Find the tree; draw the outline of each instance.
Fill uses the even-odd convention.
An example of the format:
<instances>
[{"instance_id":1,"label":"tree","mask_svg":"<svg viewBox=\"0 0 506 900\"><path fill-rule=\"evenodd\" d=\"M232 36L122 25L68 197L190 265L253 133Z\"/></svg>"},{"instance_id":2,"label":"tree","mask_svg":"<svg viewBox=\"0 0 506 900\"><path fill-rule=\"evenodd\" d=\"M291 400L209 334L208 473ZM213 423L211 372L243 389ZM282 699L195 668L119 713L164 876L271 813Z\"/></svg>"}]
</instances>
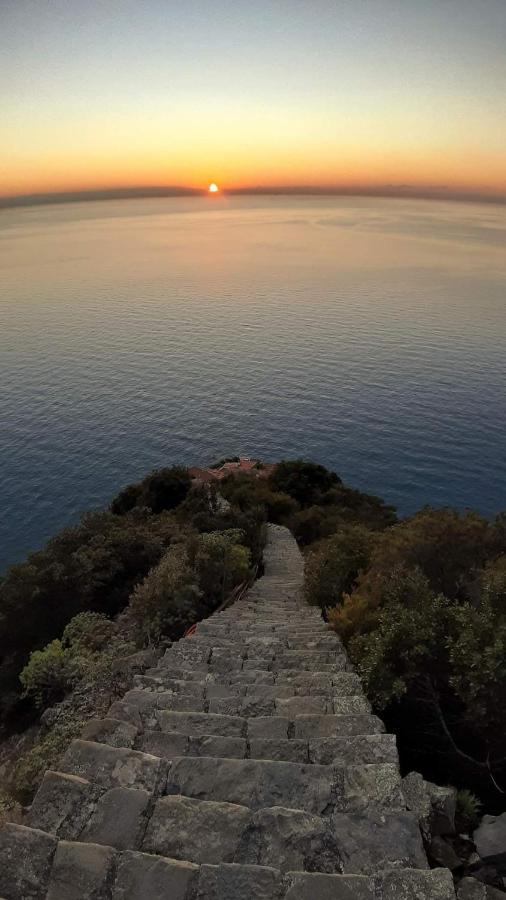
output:
<instances>
[{"instance_id":1,"label":"tree","mask_svg":"<svg viewBox=\"0 0 506 900\"><path fill-rule=\"evenodd\" d=\"M153 568L141 584L136 587L132 595L129 606L129 612L146 643L154 643L164 635L176 640L180 638L186 627L198 617L199 604L202 594L194 571L190 565L187 548L182 544L175 544L168 551L157 566Z\"/></svg>"},{"instance_id":2,"label":"tree","mask_svg":"<svg viewBox=\"0 0 506 900\"><path fill-rule=\"evenodd\" d=\"M113 500L111 504L111 510L114 514L122 515L136 507L146 507L156 514L166 510L172 510L184 501L191 487L191 480L187 468L180 466L156 470L147 476L139 484L126 486Z\"/></svg>"},{"instance_id":3,"label":"tree","mask_svg":"<svg viewBox=\"0 0 506 900\"><path fill-rule=\"evenodd\" d=\"M283 460L278 464L269 481L274 490L288 494L303 507L307 507L319 502L323 494L342 481L337 474L328 470L321 465L301 459L294 460Z\"/></svg>"},{"instance_id":4,"label":"tree","mask_svg":"<svg viewBox=\"0 0 506 900\"><path fill-rule=\"evenodd\" d=\"M62 699L75 683L78 673L78 667L75 663L71 651L63 647L60 640L54 640L43 649L33 652L30 657L29 661L20 674L20 681L24 689L25 696L32 697L39 708L44 708Z\"/></svg>"},{"instance_id":5,"label":"tree","mask_svg":"<svg viewBox=\"0 0 506 900\"><path fill-rule=\"evenodd\" d=\"M344 593L351 589L359 573L368 563L375 540L375 535L362 526L345 526L331 537L321 542L308 554L305 570L305 591L309 602L323 608L332 607L341 602Z\"/></svg>"},{"instance_id":6,"label":"tree","mask_svg":"<svg viewBox=\"0 0 506 900\"><path fill-rule=\"evenodd\" d=\"M230 529L225 531L202 534L198 539L194 559L194 563L199 585L207 604L210 610L223 601L234 587L247 579L250 569L250 555L248 550L242 543L245 535L238 529Z\"/></svg>"}]
</instances>

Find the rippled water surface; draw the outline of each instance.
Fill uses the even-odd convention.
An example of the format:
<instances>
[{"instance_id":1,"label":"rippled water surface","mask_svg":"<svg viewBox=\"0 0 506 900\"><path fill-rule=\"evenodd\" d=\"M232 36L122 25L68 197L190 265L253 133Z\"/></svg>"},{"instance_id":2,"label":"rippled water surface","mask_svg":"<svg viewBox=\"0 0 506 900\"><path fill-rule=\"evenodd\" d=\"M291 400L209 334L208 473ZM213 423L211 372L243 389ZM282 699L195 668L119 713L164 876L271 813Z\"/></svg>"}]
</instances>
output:
<instances>
[{"instance_id":1,"label":"rippled water surface","mask_svg":"<svg viewBox=\"0 0 506 900\"><path fill-rule=\"evenodd\" d=\"M160 464L207 462L220 455L240 453L270 459L302 454L334 468L350 483L382 495L405 515L423 504L469 506L491 514L506 506L506 297L506 216L504 207L409 201L321 198L127 200L1 211L0 215L0 517L0 567L19 559L89 507L103 505L121 486Z\"/></svg>"}]
</instances>

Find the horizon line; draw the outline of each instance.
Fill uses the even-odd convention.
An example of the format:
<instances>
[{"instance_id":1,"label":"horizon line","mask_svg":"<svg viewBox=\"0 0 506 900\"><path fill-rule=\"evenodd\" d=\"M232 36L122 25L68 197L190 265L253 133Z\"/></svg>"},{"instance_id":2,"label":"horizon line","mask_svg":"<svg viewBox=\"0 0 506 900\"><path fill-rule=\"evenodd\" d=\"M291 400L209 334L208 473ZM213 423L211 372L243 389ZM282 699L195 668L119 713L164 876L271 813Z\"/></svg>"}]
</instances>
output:
<instances>
[{"instance_id":1,"label":"horizon line","mask_svg":"<svg viewBox=\"0 0 506 900\"><path fill-rule=\"evenodd\" d=\"M382 197L396 199L419 199L460 202L471 202L506 205L506 194L490 194L477 190L454 190L445 186L422 187L406 184L389 184L372 186L318 186L304 185L252 186L219 190L223 196L333 196ZM188 197L208 196L208 188L197 188L174 186L136 186L138 187L94 188L75 190L40 192L0 196L0 209L45 205L52 205L79 202L94 202L110 200Z\"/></svg>"}]
</instances>

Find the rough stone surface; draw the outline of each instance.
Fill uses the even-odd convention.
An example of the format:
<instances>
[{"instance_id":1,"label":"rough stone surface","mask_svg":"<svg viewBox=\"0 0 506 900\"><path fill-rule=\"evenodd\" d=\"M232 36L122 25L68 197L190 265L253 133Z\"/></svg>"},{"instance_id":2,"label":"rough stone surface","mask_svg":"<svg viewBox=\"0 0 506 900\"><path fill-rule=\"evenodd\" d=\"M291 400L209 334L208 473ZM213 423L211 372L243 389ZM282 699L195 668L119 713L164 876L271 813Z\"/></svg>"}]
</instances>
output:
<instances>
[{"instance_id":1,"label":"rough stone surface","mask_svg":"<svg viewBox=\"0 0 506 900\"><path fill-rule=\"evenodd\" d=\"M80 841L109 845L121 850L133 850L138 849L144 833L151 796L147 791L124 788L113 788L102 795L87 825L79 837Z\"/></svg>"},{"instance_id":2,"label":"rough stone surface","mask_svg":"<svg viewBox=\"0 0 506 900\"><path fill-rule=\"evenodd\" d=\"M76 839L89 819L95 807L99 794L97 788L85 779L75 776L51 771L47 771L26 818L25 824L33 828L37 828L64 839L71 840Z\"/></svg>"},{"instance_id":3,"label":"rough stone surface","mask_svg":"<svg viewBox=\"0 0 506 900\"><path fill-rule=\"evenodd\" d=\"M441 836L452 832L455 797L451 791L426 784L415 774L401 783L395 741L371 711L337 635L328 630L318 609L307 606L302 596L303 561L292 535L281 526L271 526L264 557L265 573L241 600L200 623L192 636L172 645L158 661L153 653L135 655L128 664L134 675L134 689L113 704L106 717L90 722L65 755L60 772L47 772L26 820L31 827L9 825L0 830L0 897L8 900L280 900L456 900L449 870L429 870L418 823L430 822ZM460 900L496 900L490 887L475 882ZM500 826L488 824L492 860L498 857L492 838Z\"/></svg>"},{"instance_id":4,"label":"rough stone surface","mask_svg":"<svg viewBox=\"0 0 506 900\"><path fill-rule=\"evenodd\" d=\"M348 814L338 813L332 817L332 826L344 873L374 874L389 868L428 868L420 832L414 819L407 811L398 811L392 812L370 807L361 812Z\"/></svg>"},{"instance_id":5,"label":"rough stone surface","mask_svg":"<svg viewBox=\"0 0 506 900\"><path fill-rule=\"evenodd\" d=\"M112 895L112 900L187 900L190 896L192 886L196 881L199 871L199 867L191 863L173 860L138 852L122 853L118 866L116 878Z\"/></svg>"},{"instance_id":6,"label":"rough stone surface","mask_svg":"<svg viewBox=\"0 0 506 900\"><path fill-rule=\"evenodd\" d=\"M373 880L363 876L336 876L321 874L310 874L298 872L289 873L290 886L285 896L285 900L376 900Z\"/></svg>"},{"instance_id":7,"label":"rough stone surface","mask_svg":"<svg viewBox=\"0 0 506 900\"><path fill-rule=\"evenodd\" d=\"M318 870L324 872L340 872L341 860L334 832L329 820L298 810L275 807L261 810L252 815L250 827L245 834L238 856L239 862L275 867L283 871L296 870Z\"/></svg>"},{"instance_id":8,"label":"rough stone surface","mask_svg":"<svg viewBox=\"0 0 506 900\"><path fill-rule=\"evenodd\" d=\"M466 877L460 881L457 890L457 894L458 900L504 900L505 894L501 891L474 878L470 877Z\"/></svg>"},{"instance_id":9,"label":"rough stone surface","mask_svg":"<svg viewBox=\"0 0 506 900\"><path fill-rule=\"evenodd\" d=\"M474 833L473 837L478 853L485 862L492 863L498 867L501 872L506 874L506 812L499 816L492 816L488 815L484 816L479 827Z\"/></svg>"},{"instance_id":10,"label":"rough stone surface","mask_svg":"<svg viewBox=\"0 0 506 900\"><path fill-rule=\"evenodd\" d=\"M197 900L241 900L281 900L283 887L280 873L276 869L258 866L245 866L233 864L214 866L210 865L202 866L198 885Z\"/></svg>"},{"instance_id":11,"label":"rough stone surface","mask_svg":"<svg viewBox=\"0 0 506 900\"><path fill-rule=\"evenodd\" d=\"M243 806L224 802L200 801L181 796L169 796L161 799L157 802L143 842L144 851L178 859L190 859L197 863L208 863L233 862L240 840L251 819L251 812Z\"/></svg>"},{"instance_id":12,"label":"rough stone surface","mask_svg":"<svg viewBox=\"0 0 506 900\"><path fill-rule=\"evenodd\" d=\"M0 895L7 900L42 900L45 896L53 857L57 844L56 839L42 831L24 826L8 823L0 831Z\"/></svg>"},{"instance_id":13,"label":"rough stone surface","mask_svg":"<svg viewBox=\"0 0 506 900\"><path fill-rule=\"evenodd\" d=\"M455 896L453 881L451 874L448 869L436 869L428 871L403 870L387 873L381 880L381 894L382 900L454 900Z\"/></svg>"},{"instance_id":14,"label":"rough stone surface","mask_svg":"<svg viewBox=\"0 0 506 900\"><path fill-rule=\"evenodd\" d=\"M112 883L115 852L112 848L93 844L88 844L60 841L57 848L52 868L47 900L104 900L108 900Z\"/></svg>"}]
</instances>

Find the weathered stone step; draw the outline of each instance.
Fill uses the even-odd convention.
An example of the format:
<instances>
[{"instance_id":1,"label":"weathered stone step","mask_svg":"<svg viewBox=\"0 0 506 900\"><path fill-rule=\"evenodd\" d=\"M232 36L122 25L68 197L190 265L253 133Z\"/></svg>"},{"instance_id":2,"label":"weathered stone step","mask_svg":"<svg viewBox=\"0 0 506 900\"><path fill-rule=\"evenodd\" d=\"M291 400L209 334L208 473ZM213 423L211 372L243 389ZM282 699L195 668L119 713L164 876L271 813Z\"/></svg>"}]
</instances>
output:
<instances>
[{"instance_id":1,"label":"weathered stone step","mask_svg":"<svg viewBox=\"0 0 506 900\"><path fill-rule=\"evenodd\" d=\"M292 720L285 716L258 716L247 719L243 717L209 713L198 713L163 710L156 710L156 719L162 731L174 731L189 735L215 734L215 735L251 738L292 738L310 739L344 737L356 735L370 735L384 732L383 722L373 715L302 715Z\"/></svg>"},{"instance_id":2,"label":"weathered stone step","mask_svg":"<svg viewBox=\"0 0 506 900\"><path fill-rule=\"evenodd\" d=\"M171 764L167 784L167 794L178 794L197 799L232 802L255 810L278 805L321 815L329 815L336 807L338 801L337 794L342 798L344 794L344 779L342 773L334 771L332 767L259 760L222 759L205 757L185 757L176 759Z\"/></svg>"},{"instance_id":3,"label":"weathered stone step","mask_svg":"<svg viewBox=\"0 0 506 900\"><path fill-rule=\"evenodd\" d=\"M180 794L197 799L233 802L254 809L278 805L326 816L338 811L347 812L363 809L370 804L392 809L401 809L404 804L397 765L385 764L338 766L309 765L275 760L253 759L229 759L209 757L183 757L175 759L170 763L166 790L168 794Z\"/></svg>"},{"instance_id":4,"label":"weathered stone step","mask_svg":"<svg viewBox=\"0 0 506 900\"><path fill-rule=\"evenodd\" d=\"M294 868L309 872L316 867L327 872L340 872L341 858L331 822L327 819L298 810L277 807L253 811L247 807L227 802L203 801L178 795L164 797L157 801L143 840L142 850L177 859L186 859L203 864L235 863L276 867L284 872Z\"/></svg>"},{"instance_id":5,"label":"weathered stone step","mask_svg":"<svg viewBox=\"0 0 506 900\"><path fill-rule=\"evenodd\" d=\"M111 747L105 744L81 740L74 740L63 758L60 768L62 773L77 776L100 786L104 789L119 787L142 789L155 796L164 790L167 774L167 762L162 758L130 749Z\"/></svg>"},{"instance_id":6,"label":"weathered stone step","mask_svg":"<svg viewBox=\"0 0 506 900\"><path fill-rule=\"evenodd\" d=\"M264 696L275 696L275 690L283 691L288 696L319 694L334 696L349 696L361 694L362 689L359 677L353 672L328 673L298 672L294 674L289 669L279 673L263 673L260 685L253 681L247 684L236 676L218 673L187 678L187 674L195 676L195 673L178 672L174 676L167 669L150 669L150 674L134 676L135 688L151 690L171 690L183 693L193 692L197 695L201 692L210 696L219 690L228 691L228 695L250 695L260 690L264 692Z\"/></svg>"},{"instance_id":7,"label":"weathered stone step","mask_svg":"<svg viewBox=\"0 0 506 900\"><path fill-rule=\"evenodd\" d=\"M253 817L253 826L243 845L236 850L247 856L251 851L261 859L275 857L278 845L283 855L276 866L242 863L195 864L186 860L136 851L120 851L110 846L91 843L60 840L40 830L13 824L4 825L0 833L0 893L8 900L82 900L93 897L102 900L223 900L416 900L456 900L451 873L445 869L386 868L375 875L358 875L297 871L281 871L291 860L306 859L312 833L314 844L309 850L310 857L322 840L320 819L284 809L262 810ZM231 830L234 823L240 828L249 812L232 814L216 804L214 810L200 811L183 799L165 798L174 804L171 812L160 806L156 813L161 831L146 838L146 843L163 846L166 818L174 816L186 832L189 844L197 855L204 852L196 840L196 819L206 823L209 842L218 856L231 854L235 840ZM334 865L335 854L342 852L333 838L320 857L324 865ZM177 837L167 835L167 843L178 853Z\"/></svg>"},{"instance_id":8,"label":"weathered stone step","mask_svg":"<svg viewBox=\"0 0 506 900\"><path fill-rule=\"evenodd\" d=\"M126 726L117 720L105 719L91 722L83 734L83 739L136 750L167 759L185 755L201 755L232 758L247 758L281 760L296 762L327 764L341 762L346 765L357 765L383 762L397 763L396 741L392 734L362 734L353 736L306 739L281 737L276 738L227 736L209 734L191 735L179 731L139 730L133 726ZM278 734L280 721L287 734L290 724L276 716L274 729ZM269 728L264 719L261 724L265 732Z\"/></svg>"}]
</instances>

